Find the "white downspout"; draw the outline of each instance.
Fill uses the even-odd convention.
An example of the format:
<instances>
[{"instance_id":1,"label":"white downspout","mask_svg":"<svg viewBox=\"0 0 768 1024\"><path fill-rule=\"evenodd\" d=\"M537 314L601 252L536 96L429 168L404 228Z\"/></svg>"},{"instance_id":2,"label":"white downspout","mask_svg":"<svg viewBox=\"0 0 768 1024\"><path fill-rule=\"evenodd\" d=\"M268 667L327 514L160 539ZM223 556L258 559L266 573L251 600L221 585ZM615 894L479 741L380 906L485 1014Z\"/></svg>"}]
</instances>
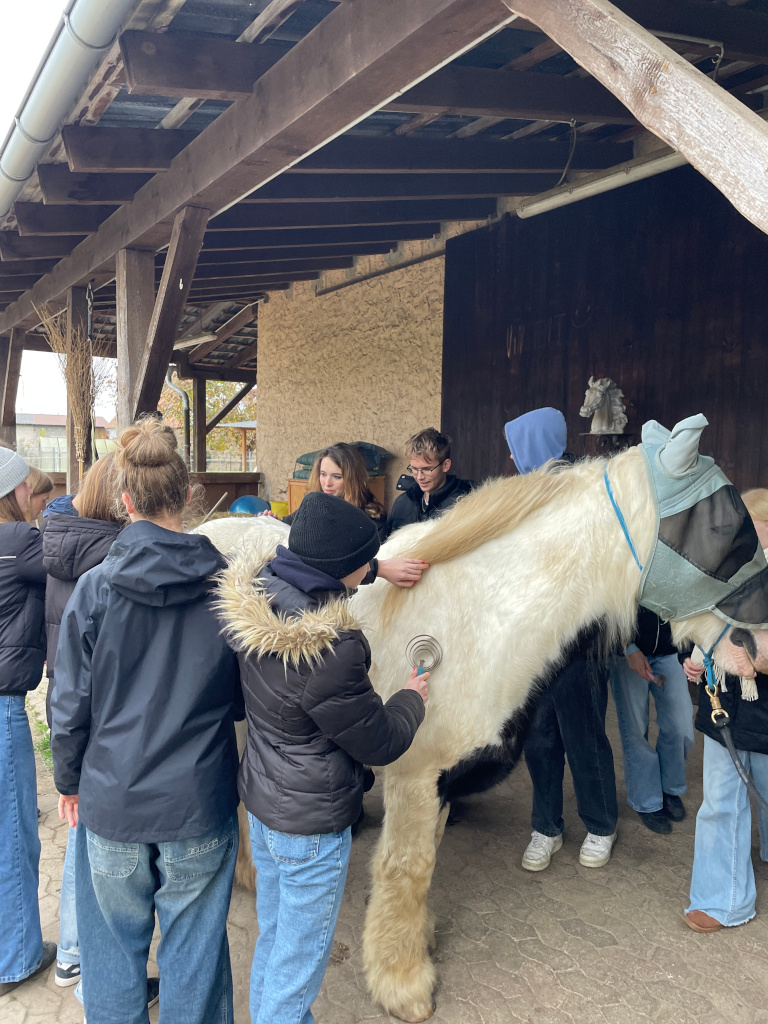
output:
<instances>
[{"instance_id":1,"label":"white downspout","mask_svg":"<svg viewBox=\"0 0 768 1024\"><path fill-rule=\"evenodd\" d=\"M0 151L0 218L7 213L82 93L92 73L104 54L113 44L119 32L138 5L139 0L69 0L43 60L35 75L9 133Z\"/></svg>"}]
</instances>

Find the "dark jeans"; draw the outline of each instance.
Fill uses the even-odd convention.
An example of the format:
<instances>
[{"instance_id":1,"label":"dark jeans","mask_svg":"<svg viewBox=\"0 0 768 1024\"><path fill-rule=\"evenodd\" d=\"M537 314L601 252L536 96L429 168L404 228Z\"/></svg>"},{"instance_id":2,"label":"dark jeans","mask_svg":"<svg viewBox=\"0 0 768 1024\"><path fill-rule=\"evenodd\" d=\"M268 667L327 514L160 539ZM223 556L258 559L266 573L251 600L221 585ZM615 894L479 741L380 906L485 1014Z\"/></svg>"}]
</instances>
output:
<instances>
[{"instance_id":1,"label":"dark jeans","mask_svg":"<svg viewBox=\"0 0 768 1024\"><path fill-rule=\"evenodd\" d=\"M607 673L578 652L558 674L541 697L531 718L530 729L524 748L526 762L533 784L532 829L553 838L563 832L563 781L566 756L572 774L579 815L590 834L604 836L615 832L618 814L613 753L605 731L605 717L607 705Z\"/></svg>"}]
</instances>

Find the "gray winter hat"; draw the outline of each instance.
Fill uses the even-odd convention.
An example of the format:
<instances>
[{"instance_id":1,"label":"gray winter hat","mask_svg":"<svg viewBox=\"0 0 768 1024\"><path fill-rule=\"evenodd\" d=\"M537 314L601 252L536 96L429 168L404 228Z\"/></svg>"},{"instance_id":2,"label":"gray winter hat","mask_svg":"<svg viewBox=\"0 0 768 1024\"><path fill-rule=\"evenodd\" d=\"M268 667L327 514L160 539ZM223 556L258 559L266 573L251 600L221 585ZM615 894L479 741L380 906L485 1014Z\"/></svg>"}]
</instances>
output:
<instances>
[{"instance_id":1,"label":"gray winter hat","mask_svg":"<svg viewBox=\"0 0 768 1024\"><path fill-rule=\"evenodd\" d=\"M0 497L6 496L25 480L29 474L29 467L22 457L12 450L4 447L0 447Z\"/></svg>"}]
</instances>

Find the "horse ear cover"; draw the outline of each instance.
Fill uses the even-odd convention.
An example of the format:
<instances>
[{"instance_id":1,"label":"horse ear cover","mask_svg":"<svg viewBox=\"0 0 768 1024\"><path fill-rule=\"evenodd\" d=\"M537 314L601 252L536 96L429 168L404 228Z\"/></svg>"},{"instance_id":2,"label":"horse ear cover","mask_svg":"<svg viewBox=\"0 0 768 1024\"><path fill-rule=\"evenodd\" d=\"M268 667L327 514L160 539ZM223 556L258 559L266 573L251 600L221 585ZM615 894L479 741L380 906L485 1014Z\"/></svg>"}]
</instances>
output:
<instances>
[{"instance_id":1,"label":"horse ear cover","mask_svg":"<svg viewBox=\"0 0 768 1024\"><path fill-rule=\"evenodd\" d=\"M697 467L701 434L709 423L703 414L697 414L678 422L670 432L655 420L648 421L642 428L642 441L644 445L659 446L658 457L659 464L668 475L675 478L681 478L689 474Z\"/></svg>"}]
</instances>

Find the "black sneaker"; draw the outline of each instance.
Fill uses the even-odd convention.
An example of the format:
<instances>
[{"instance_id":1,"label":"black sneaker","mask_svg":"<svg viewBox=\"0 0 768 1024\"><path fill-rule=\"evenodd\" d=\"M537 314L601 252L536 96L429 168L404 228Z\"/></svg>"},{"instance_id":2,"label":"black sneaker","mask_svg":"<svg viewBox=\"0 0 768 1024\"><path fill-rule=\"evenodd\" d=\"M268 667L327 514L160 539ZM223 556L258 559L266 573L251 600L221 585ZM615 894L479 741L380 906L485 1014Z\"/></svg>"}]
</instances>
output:
<instances>
[{"instance_id":1,"label":"black sneaker","mask_svg":"<svg viewBox=\"0 0 768 1024\"><path fill-rule=\"evenodd\" d=\"M32 973L22 980L15 982L0 983L0 996L7 994L19 985L40 975L49 968L56 958L57 948L56 943L44 941L41 960L37 968Z\"/></svg>"},{"instance_id":2,"label":"black sneaker","mask_svg":"<svg viewBox=\"0 0 768 1024\"><path fill-rule=\"evenodd\" d=\"M671 795L663 793L663 811L672 821L679 822L685 819L687 813L684 805L680 797L675 795Z\"/></svg>"},{"instance_id":3,"label":"black sneaker","mask_svg":"<svg viewBox=\"0 0 768 1024\"><path fill-rule=\"evenodd\" d=\"M81 974L80 964L68 964L57 960L55 972L55 984L60 987L68 987L76 984L80 980Z\"/></svg>"},{"instance_id":4,"label":"black sneaker","mask_svg":"<svg viewBox=\"0 0 768 1024\"><path fill-rule=\"evenodd\" d=\"M159 977L149 977L147 980L147 1003L148 1009L154 1006L159 1001L160 983Z\"/></svg>"},{"instance_id":5,"label":"black sneaker","mask_svg":"<svg viewBox=\"0 0 768 1024\"><path fill-rule=\"evenodd\" d=\"M638 816L646 827L652 831L659 834L669 834L672 830L672 825L670 819L663 809L652 812L638 812Z\"/></svg>"}]
</instances>

